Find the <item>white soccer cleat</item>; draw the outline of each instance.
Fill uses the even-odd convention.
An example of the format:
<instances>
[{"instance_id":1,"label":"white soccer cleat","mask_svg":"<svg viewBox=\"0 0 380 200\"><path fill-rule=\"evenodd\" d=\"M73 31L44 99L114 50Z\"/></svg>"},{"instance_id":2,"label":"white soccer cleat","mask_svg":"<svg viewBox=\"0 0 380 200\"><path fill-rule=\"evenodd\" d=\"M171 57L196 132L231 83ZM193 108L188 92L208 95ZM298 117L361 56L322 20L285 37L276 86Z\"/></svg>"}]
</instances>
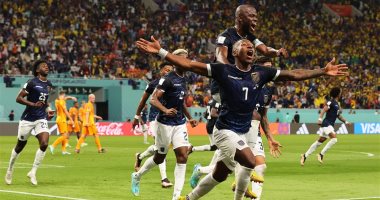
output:
<instances>
[{"instance_id":1,"label":"white soccer cleat","mask_svg":"<svg viewBox=\"0 0 380 200\"><path fill-rule=\"evenodd\" d=\"M323 156L320 152L317 156L317 158L321 165L322 163L323 165Z\"/></svg>"},{"instance_id":2,"label":"white soccer cleat","mask_svg":"<svg viewBox=\"0 0 380 200\"><path fill-rule=\"evenodd\" d=\"M52 155L53 153L54 155L54 150L55 148L51 145L49 145L49 149Z\"/></svg>"},{"instance_id":3,"label":"white soccer cleat","mask_svg":"<svg viewBox=\"0 0 380 200\"><path fill-rule=\"evenodd\" d=\"M37 182L36 175L30 171L27 175L27 177L29 177L31 182L33 185L37 185Z\"/></svg>"},{"instance_id":4,"label":"white soccer cleat","mask_svg":"<svg viewBox=\"0 0 380 200\"><path fill-rule=\"evenodd\" d=\"M12 178L13 172L11 171L7 171L5 178L5 182L8 186L9 185L12 183Z\"/></svg>"},{"instance_id":5,"label":"white soccer cleat","mask_svg":"<svg viewBox=\"0 0 380 200\"><path fill-rule=\"evenodd\" d=\"M71 155L71 153L66 151L62 152L62 155Z\"/></svg>"},{"instance_id":6,"label":"white soccer cleat","mask_svg":"<svg viewBox=\"0 0 380 200\"><path fill-rule=\"evenodd\" d=\"M88 144L83 142L81 145L81 147L88 146Z\"/></svg>"}]
</instances>

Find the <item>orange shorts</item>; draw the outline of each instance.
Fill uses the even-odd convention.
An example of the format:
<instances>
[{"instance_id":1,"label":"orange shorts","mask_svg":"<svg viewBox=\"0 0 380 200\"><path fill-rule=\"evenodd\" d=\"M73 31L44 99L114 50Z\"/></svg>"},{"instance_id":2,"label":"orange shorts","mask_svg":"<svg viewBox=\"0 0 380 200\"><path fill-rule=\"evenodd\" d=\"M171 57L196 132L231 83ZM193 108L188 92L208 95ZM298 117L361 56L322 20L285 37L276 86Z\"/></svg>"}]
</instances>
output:
<instances>
[{"instance_id":1,"label":"orange shorts","mask_svg":"<svg viewBox=\"0 0 380 200\"><path fill-rule=\"evenodd\" d=\"M67 133L68 133L68 129L67 124L66 122L57 122L56 125L57 123L58 130L60 134Z\"/></svg>"},{"instance_id":2,"label":"orange shorts","mask_svg":"<svg viewBox=\"0 0 380 200\"><path fill-rule=\"evenodd\" d=\"M80 127L79 123L75 123L73 128L72 124L68 124L67 127L68 125L68 132L70 133L75 132L76 133L80 132Z\"/></svg>"},{"instance_id":3,"label":"orange shorts","mask_svg":"<svg viewBox=\"0 0 380 200\"><path fill-rule=\"evenodd\" d=\"M97 133L97 129L96 125L90 125L88 126L82 126L82 134L87 135L97 135L98 131Z\"/></svg>"}]
</instances>

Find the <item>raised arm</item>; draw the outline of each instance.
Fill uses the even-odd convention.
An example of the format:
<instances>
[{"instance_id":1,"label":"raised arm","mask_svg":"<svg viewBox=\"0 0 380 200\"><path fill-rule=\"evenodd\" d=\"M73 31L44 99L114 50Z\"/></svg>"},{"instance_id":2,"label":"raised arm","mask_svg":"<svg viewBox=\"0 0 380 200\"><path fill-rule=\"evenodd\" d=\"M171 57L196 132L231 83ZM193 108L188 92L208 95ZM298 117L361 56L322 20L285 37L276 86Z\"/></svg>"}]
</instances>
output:
<instances>
[{"instance_id":1,"label":"raised arm","mask_svg":"<svg viewBox=\"0 0 380 200\"><path fill-rule=\"evenodd\" d=\"M288 53L286 49L282 48L281 48L277 50L271 47L267 47L266 45L262 43L256 47L257 51L258 51L263 55L267 57L278 57L282 56L286 58L288 57Z\"/></svg>"},{"instance_id":2,"label":"raised arm","mask_svg":"<svg viewBox=\"0 0 380 200\"><path fill-rule=\"evenodd\" d=\"M215 54L216 58L216 61L220 63L226 64L230 64L227 58L228 54L228 47L220 45L218 46L217 46Z\"/></svg>"},{"instance_id":3,"label":"raised arm","mask_svg":"<svg viewBox=\"0 0 380 200\"><path fill-rule=\"evenodd\" d=\"M289 70L281 70L279 75L276 80L277 81L300 81L304 80L318 77L326 75L327 76L346 76L349 74L346 70L349 68L344 64L335 65L335 58L333 58L324 68L312 70L301 69Z\"/></svg>"},{"instance_id":4,"label":"raised arm","mask_svg":"<svg viewBox=\"0 0 380 200\"><path fill-rule=\"evenodd\" d=\"M187 71L191 71L200 75L207 76L208 74L207 65L204 63L193 61L188 59L181 56L174 55L165 50L161 48L159 41L157 40L152 36L151 37L152 42L146 40L141 38L136 42L137 47L145 53L156 54L160 56L183 70Z\"/></svg>"}]
</instances>

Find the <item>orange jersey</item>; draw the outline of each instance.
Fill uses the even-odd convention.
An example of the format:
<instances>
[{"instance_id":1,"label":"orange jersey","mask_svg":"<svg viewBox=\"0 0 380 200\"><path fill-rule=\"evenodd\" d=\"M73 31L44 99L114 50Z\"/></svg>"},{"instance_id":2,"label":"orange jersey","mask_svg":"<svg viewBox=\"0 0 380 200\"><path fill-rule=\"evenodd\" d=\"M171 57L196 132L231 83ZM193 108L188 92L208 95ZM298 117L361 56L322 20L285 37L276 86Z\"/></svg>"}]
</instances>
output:
<instances>
[{"instance_id":1,"label":"orange jersey","mask_svg":"<svg viewBox=\"0 0 380 200\"><path fill-rule=\"evenodd\" d=\"M80 120L81 118L81 121L84 121L85 115L84 109L85 108L81 107L79 109L78 116Z\"/></svg>"},{"instance_id":2,"label":"orange jersey","mask_svg":"<svg viewBox=\"0 0 380 200\"><path fill-rule=\"evenodd\" d=\"M56 122L59 123L65 123L67 122L66 117L65 111L66 107L66 102L67 101L63 100L56 99L55 102L56 111L57 115Z\"/></svg>"},{"instance_id":3,"label":"orange jersey","mask_svg":"<svg viewBox=\"0 0 380 200\"><path fill-rule=\"evenodd\" d=\"M85 109L84 120L83 118L84 122L83 124L87 124L88 126L96 124L95 123L95 119L94 108L93 103L89 102L87 103L86 103L85 107L84 111Z\"/></svg>"},{"instance_id":4,"label":"orange jersey","mask_svg":"<svg viewBox=\"0 0 380 200\"><path fill-rule=\"evenodd\" d=\"M79 113L78 108L77 108L73 106L73 108L72 106L69 110L70 115L72 118L75 124L77 124L79 122L78 115L79 117Z\"/></svg>"}]
</instances>

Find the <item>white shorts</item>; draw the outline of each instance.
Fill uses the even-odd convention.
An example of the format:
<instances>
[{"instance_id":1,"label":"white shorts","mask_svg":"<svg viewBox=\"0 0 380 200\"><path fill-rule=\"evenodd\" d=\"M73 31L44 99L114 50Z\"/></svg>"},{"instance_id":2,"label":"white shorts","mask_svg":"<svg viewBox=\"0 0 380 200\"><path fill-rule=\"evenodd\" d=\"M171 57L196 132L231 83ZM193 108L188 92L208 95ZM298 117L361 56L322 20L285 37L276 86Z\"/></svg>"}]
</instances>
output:
<instances>
[{"instance_id":1,"label":"white shorts","mask_svg":"<svg viewBox=\"0 0 380 200\"><path fill-rule=\"evenodd\" d=\"M253 149L253 154L256 156L261 156L265 157L265 153L262 140L262 137L257 137L257 140L255 145Z\"/></svg>"},{"instance_id":2,"label":"white shorts","mask_svg":"<svg viewBox=\"0 0 380 200\"><path fill-rule=\"evenodd\" d=\"M217 130L215 126L214 125L213 132L212 134L208 134L210 145L211 146L212 146L216 145L214 137L214 134Z\"/></svg>"},{"instance_id":3,"label":"white shorts","mask_svg":"<svg viewBox=\"0 0 380 200\"><path fill-rule=\"evenodd\" d=\"M218 147L220 151L220 155L219 156L218 161L222 161L232 172L236 166L236 162L234 158L236 151L236 149L241 150L249 147L246 142L246 138L245 135L239 135L236 133L230 130L225 129L219 130L215 127L214 130L216 130L213 134L216 146Z\"/></svg>"},{"instance_id":4,"label":"white shorts","mask_svg":"<svg viewBox=\"0 0 380 200\"><path fill-rule=\"evenodd\" d=\"M255 147L256 142L257 142L259 130L260 121L256 120L252 120L251 123L251 127L248 132L249 133L245 134L246 140L248 145L252 150L253 151Z\"/></svg>"},{"instance_id":5,"label":"white shorts","mask_svg":"<svg viewBox=\"0 0 380 200\"><path fill-rule=\"evenodd\" d=\"M320 133L320 137L322 137L329 138L329 134L332 133L336 132L334 131L334 127L330 125L327 127L322 127L322 131Z\"/></svg>"},{"instance_id":6,"label":"white shorts","mask_svg":"<svg viewBox=\"0 0 380 200\"><path fill-rule=\"evenodd\" d=\"M157 122L157 133L155 139L155 144L157 148L159 154L167 154L169 147L170 143L171 144L173 145L173 149L180 148L178 147L190 146L189 140L188 137L187 128L186 124L179 125L175 126L166 125L159 122Z\"/></svg>"},{"instance_id":7,"label":"white shorts","mask_svg":"<svg viewBox=\"0 0 380 200\"><path fill-rule=\"evenodd\" d=\"M45 132L49 133L49 129L47 120L45 119L39 119L41 120L31 121L27 121L25 120L19 121L18 132L18 140L22 141L26 141L29 137L31 135L35 136L43 132Z\"/></svg>"},{"instance_id":8,"label":"white shorts","mask_svg":"<svg viewBox=\"0 0 380 200\"><path fill-rule=\"evenodd\" d=\"M148 134L154 137L156 136L157 130L157 121L155 120L150 122L149 123Z\"/></svg>"}]
</instances>

